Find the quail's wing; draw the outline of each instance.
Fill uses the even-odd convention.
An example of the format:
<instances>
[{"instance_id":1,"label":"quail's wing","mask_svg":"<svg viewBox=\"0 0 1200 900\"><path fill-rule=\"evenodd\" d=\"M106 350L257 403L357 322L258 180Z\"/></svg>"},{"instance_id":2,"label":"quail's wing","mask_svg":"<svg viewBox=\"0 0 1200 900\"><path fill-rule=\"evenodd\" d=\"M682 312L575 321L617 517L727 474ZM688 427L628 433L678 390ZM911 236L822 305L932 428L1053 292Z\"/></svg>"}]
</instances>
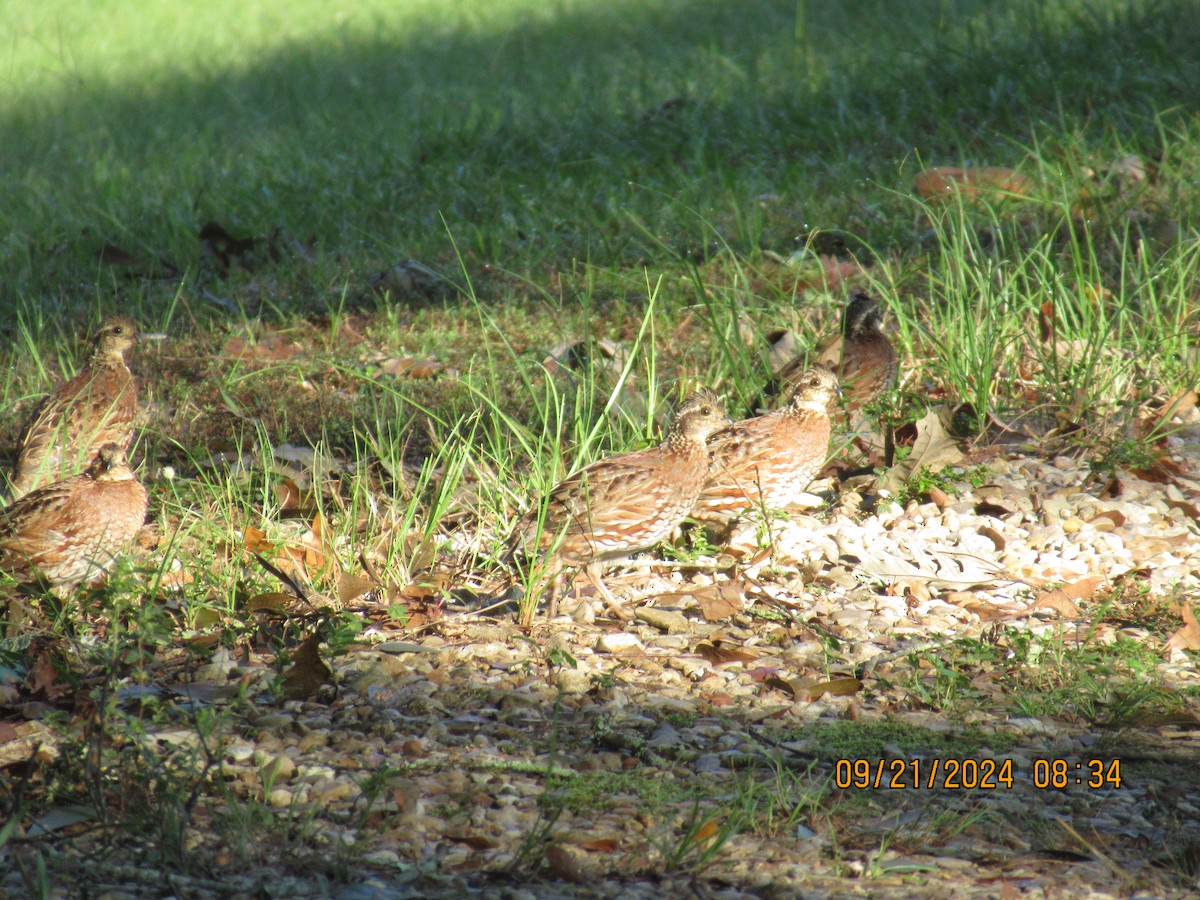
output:
<instances>
[{"instance_id":1,"label":"quail's wing","mask_svg":"<svg viewBox=\"0 0 1200 900\"><path fill-rule=\"evenodd\" d=\"M781 412L772 412L756 418L744 420L726 427L711 437L708 442L711 458L709 469L710 478L718 478L722 481L754 481L761 459L761 444L764 434L770 431L772 426L781 419Z\"/></svg>"},{"instance_id":2,"label":"quail's wing","mask_svg":"<svg viewBox=\"0 0 1200 900\"><path fill-rule=\"evenodd\" d=\"M71 507L73 496L73 483L60 482L32 492L0 512L0 550L18 557L29 557L58 548L69 538L74 529Z\"/></svg>"}]
</instances>

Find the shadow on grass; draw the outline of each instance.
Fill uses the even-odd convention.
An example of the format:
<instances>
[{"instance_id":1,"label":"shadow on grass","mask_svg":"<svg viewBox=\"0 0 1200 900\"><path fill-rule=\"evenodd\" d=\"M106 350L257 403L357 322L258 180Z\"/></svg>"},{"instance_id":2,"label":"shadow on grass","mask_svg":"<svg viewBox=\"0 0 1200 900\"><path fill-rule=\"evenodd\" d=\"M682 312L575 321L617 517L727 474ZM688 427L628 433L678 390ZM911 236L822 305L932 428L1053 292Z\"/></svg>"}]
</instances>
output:
<instances>
[{"instance_id":1,"label":"shadow on grass","mask_svg":"<svg viewBox=\"0 0 1200 900\"><path fill-rule=\"evenodd\" d=\"M1153 153L1163 141L1161 116L1194 112L1199 75L1200 7L1178 0L1110 12L995 11L988 2L872 2L845 9L815 3L799 34L792 0L746 4L692 0L669 4L580 4L488 29L454 31L433 21L414 38L326 32L236 70L200 63L185 74L165 73L151 83L115 85L77 79L11 104L0 116L0 152L10 174L0 185L0 200L12 219L1 252L7 290L36 303L62 293L64 283L96 284L98 249L107 242L188 268L199 260L198 227L214 219L245 235L279 228L314 245L325 263L312 277L335 283L340 272L380 267L412 255L454 271L455 247L471 259L529 272L584 258L611 266L657 258L665 247L706 242L716 231L736 246L781 245L806 226L842 227L881 244L898 238L876 207L889 201L879 186L906 186L905 158L934 163L1017 161L1040 129L1082 129L1101 138L1113 132ZM785 213L763 214L753 199L766 192L782 196Z\"/></svg>"}]
</instances>

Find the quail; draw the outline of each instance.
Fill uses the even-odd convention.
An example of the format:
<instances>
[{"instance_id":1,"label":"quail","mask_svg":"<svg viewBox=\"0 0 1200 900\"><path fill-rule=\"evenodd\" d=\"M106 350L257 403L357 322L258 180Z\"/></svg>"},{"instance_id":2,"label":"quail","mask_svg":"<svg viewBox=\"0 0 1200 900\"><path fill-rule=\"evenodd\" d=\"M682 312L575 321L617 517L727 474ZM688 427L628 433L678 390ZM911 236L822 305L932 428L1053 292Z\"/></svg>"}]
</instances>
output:
<instances>
[{"instance_id":1,"label":"quail","mask_svg":"<svg viewBox=\"0 0 1200 900\"><path fill-rule=\"evenodd\" d=\"M57 388L41 405L23 436L11 487L11 497L16 499L38 486L84 468L94 460L100 447L108 443L128 446L137 409L137 387L124 355L136 341L137 329L133 321L124 315L105 320L94 337L92 354L82 369L73 377Z\"/></svg>"},{"instance_id":2,"label":"quail","mask_svg":"<svg viewBox=\"0 0 1200 900\"><path fill-rule=\"evenodd\" d=\"M32 491L0 511L0 570L24 585L39 584L62 596L84 581L92 580L107 570L116 554L132 539L144 522L148 495L127 464L124 447L111 442L100 448L96 458L86 471Z\"/></svg>"},{"instance_id":3,"label":"quail","mask_svg":"<svg viewBox=\"0 0 1200 900\"><path fill-rule=\"evenodd\" d=\"M724 526L747 510L762 506L779 510L798 500L825 462L831 435L829 409L838 396L838 381L831 368L817 363L798 376L787 404L766 414L729 425L712 435L708 442L712 458L706 482L691 513L691 518L703 524Z\"/></svg>"},{"instance_id":4,"label":"quail","mask_svg":"<svg viewBox=\"0 0 1200 900\"><path fill-rule=\"evenodd\" d=\"M716 392L703 388L683 400L663 443L652 448L615 455L595 462L556 485L538 506L520 521L509 541L509 559L519 551L548 552L562 565L582 567L614 613L625 619L628 615L600 580L602 564L652 546L668 537L689 513L705 481L710 458L705 439L730 421Z\"/></svg>"},{"instance_id":5,"label":"quail","mask_svg":"<svg viewBox=\"0 0 1200 900\"><path fill-rule=\"evenodd\" d=\"M842 407L845 411L847 428L855 429L862 423L863 408L896 384L898 364L896 352L887 336L882 332L883 312L877 302L863 289L855 289L844 311L841 334L819 344L813 357L818 361L829 364L837 375L842 393ZM782 392L790 391L807 370L805 358L797 357L785 364L775 376L775 383Z\"/></svg>"}]
</instances>

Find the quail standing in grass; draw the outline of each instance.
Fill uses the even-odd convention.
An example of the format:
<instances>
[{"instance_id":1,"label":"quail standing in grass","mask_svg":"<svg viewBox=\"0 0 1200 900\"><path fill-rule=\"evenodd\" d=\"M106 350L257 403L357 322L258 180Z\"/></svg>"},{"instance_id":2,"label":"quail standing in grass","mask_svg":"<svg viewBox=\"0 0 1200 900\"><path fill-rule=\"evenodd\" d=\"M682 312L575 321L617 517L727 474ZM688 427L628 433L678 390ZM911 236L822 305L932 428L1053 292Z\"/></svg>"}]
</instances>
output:
<instances>
[{"instance_id":1,"label":"quail standing in grass","mask_svg":"<svg viewBox=\"0 0 1200 900\"><path fill-rule=\"evenodd\" d=\"M36 489L0 511L0 570L22 584L44 586L60 596L107 571L117 552L127 545L143 524L147 506L147 494L128 465L123 446L111 442L100 448L94 461L85 472Z\"/></svg>"},{"instance_id":2,"label":"quail standing in grass","mask_svg":"<svg viewBox=\"0 0 1200 900\"><path fill-rule=\"evenodd\" d=\"M11 486L11 496L15 499L44 484L85 468L95 459L100 446L113 442L128 447L137 410L137 387L124 356L136 341L137 330L133 321L124 315L106 320L95 335L91 357L76 375L56 389L41 405L24 434Z\"/></svg>"},{"instance_id":3,"label":"quail standing in grass","mask_svg":"<svg viewBox=\"0 0 1200 900\"><path fill-rule=\"evenodd\" d=\"M855 289L844 311L841 334L818 344L813 359L830 364L838 378L842 394L842 408L846 411L848 428L855 429L861 424L864 408L886 391L895 386L898 366L896 352L883 329L883 312L877 301L862 289ZM775 376L774 383L781 394L790 392L807 372L805 358L797 357L785 364Z\"/></svg>"},{"instance_id":4,"label":"quail standing in grass","mask_svg":"<svg viewBox=\"0 0 1200 900\"><path fill-rule=\"evenodd\" d=\"M560 565L582 567L614 613L622 618L630 617L601 581L600 572L605 561L617 559L652 546L670 536L692 508L705 480L710 459L705 439L729 422L723 403L713 390L703 389L688 396L680 406L664 441L659 446L604 458L563 480L519 523L509 541L509 558L519 552L550 552Z\"/></svg>"},{"instance_id":5,"label":"quail standing in grass","mask_svg":"<svg viewBox=\"0 0 1200 900\"><path fill-rule=\"evenodd\" d=\"M816 364L797 378L787 405L758 417L734 423L713 434L708 441L712 458L706 483L691 513L691 518L701 523L720 527L728 524L747 510L760 507L782 509L798 500L826 461L831 433L829 409L838 396L838 380L827 366Z\"/></svg>"}]
</instances>

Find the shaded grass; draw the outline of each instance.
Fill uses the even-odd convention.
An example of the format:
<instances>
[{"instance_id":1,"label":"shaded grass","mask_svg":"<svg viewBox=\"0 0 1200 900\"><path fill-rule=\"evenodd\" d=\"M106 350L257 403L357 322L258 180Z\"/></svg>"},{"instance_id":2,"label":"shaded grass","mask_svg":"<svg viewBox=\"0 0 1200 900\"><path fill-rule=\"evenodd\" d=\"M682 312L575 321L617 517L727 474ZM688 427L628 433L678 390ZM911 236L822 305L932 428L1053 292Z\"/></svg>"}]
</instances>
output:
<instances>
[{"instance_id":1,"label":"shaded grass","mask_svg":"<svg viewBox=\"0 0 1200 900\"><path fill-rule=\"evenodd\" d=\"M245 235L281 229L314 245L317 259L264 290L280 310L324 307L365 272L410 255L453 269L449 230L472 268L486 262L528 274L586 259L609 267L662 259L661 244L679 251L705 247L709 236L693 214L699 211L735 248L786 247L813 227L840 227L881 248L911 241L902 205L869 185L903 186L912 160L1016 162L1040 139L1066 133L1082 148L1101 149L1118 139L1136 153L1158 154L1170 133L1186 128L1199 23L1191 4L1017 4L1002 10L981 2L871 3L851 10L824 3L807 9L807 46L817 48L797 72L794 3L655 2L651 3L513 2L481 10L440 4L366 5L345 16L317 3L301 8L217 3L169 23L121 1L76 17L66 1L30 13L10 9L9 90L0 109L0 157L9 162L0 189L6 236L0 258L10 302L45 312L128 292L93 257L105 241L191 271L199 264L198 226L212 218ZM752 200L765 192L784 198L778 208L762 210Z\"/></svg>"}]
</instances>

